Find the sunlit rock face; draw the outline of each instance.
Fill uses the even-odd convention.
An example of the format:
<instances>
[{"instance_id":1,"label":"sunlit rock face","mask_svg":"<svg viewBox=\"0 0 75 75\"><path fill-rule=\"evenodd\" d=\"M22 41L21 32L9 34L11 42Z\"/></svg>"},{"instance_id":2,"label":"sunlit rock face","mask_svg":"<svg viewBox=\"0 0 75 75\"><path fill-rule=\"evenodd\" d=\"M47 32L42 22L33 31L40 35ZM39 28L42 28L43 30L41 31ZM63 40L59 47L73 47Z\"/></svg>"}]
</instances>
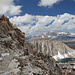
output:
<instances>
[{"instance_id":1,"label":"sunlit rock face","mask_svg":"<svg viewBox=\"0 0 75 75\"><path fill-rule=\"evenodd\" d=\"M74 50L70 48L66 45L65 44L58 41L42 40L38 40L40 41L32 41L31 43L33 44L33 48L37 49L39 54L39 52L41 52L45 55L50 55L51 56L56 60L65 58L70 57L75 57L75 50Z\"/></svg>"},{"instance_id":2,"label":"sunlit rock face","mask_svg":"<svg viewBox=\"0 0 75 75\"><path fill-rule=\"evenodd\" d=\"M26 43L24 33L20 31L17 27L10 23L9 19L3 15L0 19L0 75L62 75L62 71L59 65L55 63L55 61L52 56L46 55L44 55L44 54L40 52L38 53L35 48L34 51L32 49L30 45L26 45L28 44ZM45 48L43 44L42 47L43 52L45 52L44 49Z\"/></svg>"},{"instance_id":3,"label":"sunlit rock face","mask_svg":"<svg viewBox=\"0 0 75 75\"><path fill-rule=\"evenodd\" d=\"M3 15L0 19L0 45L2 48L6 48L13 49L12 51L16 50L14 49L18 49L25 50L26 52L27 48L25 40L25 37L23 32L21 32L21 30L16 27L16 26L11 23L10 22L8 18Z\"/></svg>"}]
</instances>

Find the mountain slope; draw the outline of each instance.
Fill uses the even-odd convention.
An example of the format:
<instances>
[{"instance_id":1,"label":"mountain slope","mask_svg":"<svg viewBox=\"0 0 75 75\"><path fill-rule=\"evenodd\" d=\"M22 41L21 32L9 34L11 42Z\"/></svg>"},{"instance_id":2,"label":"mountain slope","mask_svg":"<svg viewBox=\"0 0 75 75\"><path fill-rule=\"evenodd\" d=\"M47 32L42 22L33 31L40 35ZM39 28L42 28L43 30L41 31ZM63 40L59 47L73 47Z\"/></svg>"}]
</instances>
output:
<instances>
[{"instance_id":1,"label":"mountain slope","mask_svg":"<svg viewBox=\"0 0 75 75\"><path fill-rule=\"evenodd\" d=\"M44 55L43 53L39 53L33 54L36 52L30 53L29 48L30 50L30 46L26 44L24 33L22 32L16 27L12 24L10 22L8 18L3 15L0 19L0 75L62 75L62 73L61 69L59 65L55 63L55 61L52 57L48 55Z\"/></svg>"},{"instance_id":2,"label":"mountain slope","mask_svg":"<svg viewBox=\"0 0 75 75\"><path fill-rule=\"evenodd\" d=\"M33 44L33 50L34 48L38 50L38 52L42 52L44 55L48 55L52 56L55 60L66 58L71 57L75 57L75 50L74 50L70 48L66 45L65 44L58 41L42 40L37 40L39 41L32 41L31 44Z\"/></svg>"}]
</instances>

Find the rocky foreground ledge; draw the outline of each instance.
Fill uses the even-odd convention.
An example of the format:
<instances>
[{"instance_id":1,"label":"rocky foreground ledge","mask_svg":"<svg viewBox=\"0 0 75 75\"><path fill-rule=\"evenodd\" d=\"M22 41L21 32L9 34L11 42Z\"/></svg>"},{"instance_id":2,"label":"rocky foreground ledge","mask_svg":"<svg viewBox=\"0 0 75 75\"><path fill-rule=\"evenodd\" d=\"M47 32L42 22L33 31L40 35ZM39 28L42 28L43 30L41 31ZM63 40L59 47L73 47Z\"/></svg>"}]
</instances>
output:
<instances>
[{"instance_id":1,"label":"rocky foreground ledge","mask_svg":"<svg viewBox=\"0 0 75 75\"><path fill-rule=\"evenodd\" d=\"M65 75L62 72L62 71L58 64L56 64L54 59L53 59L51 55L44 55L43 53L39 52L39 53L34 50L31 54L30 50L30 46L28 45L27 44L25 40L25 36L23 32L14 25L11 23L10 22L8 18L3 15L0 19L0 75Z\"/></svg>"}]
</instances>

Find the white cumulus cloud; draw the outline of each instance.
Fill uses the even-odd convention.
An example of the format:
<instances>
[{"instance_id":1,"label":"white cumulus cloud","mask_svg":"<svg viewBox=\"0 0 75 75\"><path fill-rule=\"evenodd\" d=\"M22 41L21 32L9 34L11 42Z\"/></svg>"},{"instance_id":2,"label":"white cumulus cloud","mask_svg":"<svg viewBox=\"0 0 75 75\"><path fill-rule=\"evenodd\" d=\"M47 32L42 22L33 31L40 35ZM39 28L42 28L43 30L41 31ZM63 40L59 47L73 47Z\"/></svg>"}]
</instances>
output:
<instances>
[{"instance_id":1,"label":"white cumulus cloud","mask_svg":"<svg viewBox=\"0 0 75 75\"><path fill-rule=\"evenodd\" d=\"M22 13L21 8L23 6L17 5L15 5L14 0L0 0L0 15L5 14L11 16L15 15L19 15L20 13L21 11Z\"/></svg>"},{"instance_id":2,"label":"white cumulus cloud","mask_svg":"<svg viewBox=\"0 0 75 75\"><path fill-rule=\"evenodd\" d=\"M59 2L63 0L41 0L38 5L39 6L46 6L44 7L49 6L50 7Z\"/></svg>"},{"instance_id":3,"label":"white cumulus cloud","mask_svg":"<svg viewBox=\"0 0 75 75\"><path fill-rule=\"evenodd\" d=\"M55 30L61 30L66 29L67 30L75 28L75 15L67 14L69 13L63 13L65 14L54 16L49 16L45 15L47 16L34 15L26 14L23 16L15 16L11 18L10 17L10 21L18 26L22 31L26 33L26 35L36 35L41 32Z\"/></svg>"}]
</instances>

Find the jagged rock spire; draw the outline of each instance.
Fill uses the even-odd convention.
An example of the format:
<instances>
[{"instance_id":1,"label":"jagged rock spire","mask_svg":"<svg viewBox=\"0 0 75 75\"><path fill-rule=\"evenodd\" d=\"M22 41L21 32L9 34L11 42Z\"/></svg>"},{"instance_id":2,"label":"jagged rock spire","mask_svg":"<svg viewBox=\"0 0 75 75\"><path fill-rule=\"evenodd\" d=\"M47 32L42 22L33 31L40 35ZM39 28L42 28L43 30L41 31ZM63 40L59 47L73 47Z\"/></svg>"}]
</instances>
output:
<instances>
[{"instance_id":1,"label":"jagged rock spire","mask_svg":"<svg viewBox=\"0 0 75 75\"><path fill-rule=\"evenodd\" d=\"M4 14L3 14L1 18L4 18L2 19L6 18Z\"/></svg>"},{"instance_id":2,"label":"jagged rock spire","mask_svg":"<svg viewBox=\"0 0 75 75\"><path fill-rule=\"evenodd\" d=\"M3 14L1 18L0 19L1 20L6 20L6 18L4 14Z\"/></svg>"}]
</instances>

